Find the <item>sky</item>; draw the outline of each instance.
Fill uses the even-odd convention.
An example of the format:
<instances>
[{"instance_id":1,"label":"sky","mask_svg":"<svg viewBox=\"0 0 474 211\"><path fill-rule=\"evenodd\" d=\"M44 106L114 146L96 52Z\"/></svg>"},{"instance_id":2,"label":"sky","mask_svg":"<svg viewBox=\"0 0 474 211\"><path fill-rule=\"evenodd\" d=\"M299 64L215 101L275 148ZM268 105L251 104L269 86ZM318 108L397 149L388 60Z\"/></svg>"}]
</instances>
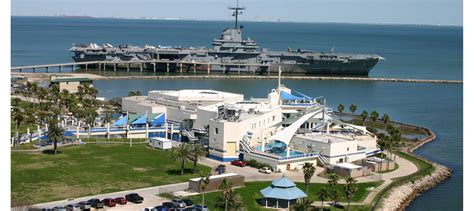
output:
<instances>
[{"instance_id":1,"label":"sky","mask_svg":"<svg viewBox=\"0 0 474 211\"><path fill-rule=\"evenodd\" d=\"M418 24L441 25L450 25L463 26L463 0L457 0L240 0L240 4L246 7L245 13L241 16L241 20L262 21L317 22L360 23L385 24ZM232 20L231 13L226 7L236 4L234 0L111 0L12 0L12 16L27 16L82 15L98 17L109 17L132 18L140 17L159 18L199 19L204 20Z\"/></svg>"}]
</instances>

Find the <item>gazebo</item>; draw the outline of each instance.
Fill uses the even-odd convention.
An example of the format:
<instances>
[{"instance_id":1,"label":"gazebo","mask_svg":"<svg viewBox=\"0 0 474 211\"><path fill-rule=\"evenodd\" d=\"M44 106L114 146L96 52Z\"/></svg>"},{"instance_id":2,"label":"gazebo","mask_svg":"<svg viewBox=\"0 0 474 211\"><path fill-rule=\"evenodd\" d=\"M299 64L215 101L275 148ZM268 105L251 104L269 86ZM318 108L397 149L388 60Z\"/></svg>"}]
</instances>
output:
<instances>
[{"instance_id":1,"label":"gazebo","mask_svg":"<svg viewBox=\"0 0 474 211\"><path fill-rule=\"evenodd\" d=\"M289 208L290 204L294 204L295 203L302 198L307 197L307 195L295 185L295 183L283 175L280 179L273 181L271 186L267 187L264 189L260 190L260 192L263 196L265 200L265 207L268 207L269 201L272 205L272 207L281 208ZM278 204L283 205L284 206L279 206ZM283 207L286 205L288 207Z\"/></svg>"}]
</instances>

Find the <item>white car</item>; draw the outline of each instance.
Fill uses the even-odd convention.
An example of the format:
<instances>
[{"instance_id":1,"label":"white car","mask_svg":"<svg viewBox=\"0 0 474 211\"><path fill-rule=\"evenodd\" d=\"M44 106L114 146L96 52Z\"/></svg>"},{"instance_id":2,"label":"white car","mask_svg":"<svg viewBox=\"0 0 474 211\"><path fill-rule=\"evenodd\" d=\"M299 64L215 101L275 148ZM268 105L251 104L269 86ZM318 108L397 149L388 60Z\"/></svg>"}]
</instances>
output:
<instances>
[{"instance_id":1,"label":"white car","mask_svg":"<svg viewBox=\"0 0 474 211\"><path fill-rule=\"evenodd\" d=\"M268 167L264 167L262 168L261 168L258 170L260 173L271 174L272 170Z\"/></svg>"}]
</instances>

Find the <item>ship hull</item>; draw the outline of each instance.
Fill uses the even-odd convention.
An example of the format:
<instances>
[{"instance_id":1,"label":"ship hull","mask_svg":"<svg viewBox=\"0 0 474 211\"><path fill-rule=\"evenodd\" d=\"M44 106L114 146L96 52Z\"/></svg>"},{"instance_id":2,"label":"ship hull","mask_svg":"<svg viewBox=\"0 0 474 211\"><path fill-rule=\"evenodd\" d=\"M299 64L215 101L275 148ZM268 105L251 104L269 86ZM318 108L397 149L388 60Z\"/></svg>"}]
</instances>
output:
<instances>
[{"instance_id":1,"label":"ship hull","mask_svg":"<svg viewBox=\"0 0 474 211\"><path fill-rule=\"evenodd\" d=\"M312 64L273 64L269 67L271 72L277 72L280 65L282 69L282 73L292 73L314 75L349 75L368 76L373 67L378 63L379 59L377 57L372 59L358 60L354 61L344 62L328 61L316 62Z\"/></svg>"}]
</instances>

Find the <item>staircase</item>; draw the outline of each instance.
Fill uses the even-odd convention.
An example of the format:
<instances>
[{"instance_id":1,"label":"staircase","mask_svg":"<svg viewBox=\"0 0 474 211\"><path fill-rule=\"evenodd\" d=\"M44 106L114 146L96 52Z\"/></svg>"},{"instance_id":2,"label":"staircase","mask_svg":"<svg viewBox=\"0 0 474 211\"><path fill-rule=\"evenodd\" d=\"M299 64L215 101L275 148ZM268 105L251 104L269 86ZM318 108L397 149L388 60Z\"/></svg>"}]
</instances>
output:
<instances>
[{"instance_id":1,"label":"staircase","mask_svg":"<svg viewBox=\"0 0 474 211\"><path fill-rule=\"evenodd\" d=\"M246 135L244 138L240 140L240 149L245 152L250 153L254 151L248 142L248 139Z\"/></svg>"},{"instance_id":2,"label":"staircase","mask_svg":"<svg viewBox=\"0 0 474 211\"><path fill-rule=\"evenodd\" d=\"M187 130L183 130L182 129L181 134L184 136L188 138L190 142L193 142L198 141L198 138L195 137L193 132L191 132Z\"/></svg>"}]
</instances>

